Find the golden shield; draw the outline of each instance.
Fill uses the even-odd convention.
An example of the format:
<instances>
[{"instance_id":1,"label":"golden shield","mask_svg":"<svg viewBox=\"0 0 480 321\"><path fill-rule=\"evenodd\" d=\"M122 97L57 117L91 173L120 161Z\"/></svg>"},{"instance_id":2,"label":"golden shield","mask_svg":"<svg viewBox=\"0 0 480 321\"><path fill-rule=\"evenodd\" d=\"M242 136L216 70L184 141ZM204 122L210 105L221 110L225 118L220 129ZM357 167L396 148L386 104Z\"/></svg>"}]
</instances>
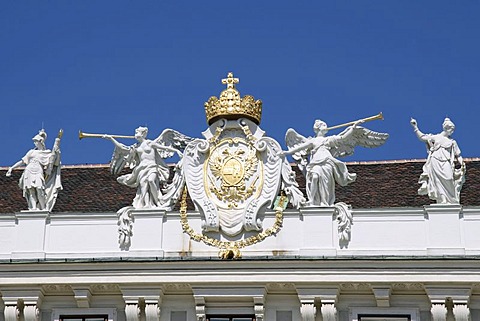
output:
<instances>
[{"instance_id":1,"label":"golden shield","mask_svg":"<svg viewBox=\"0 0 480 321\"><path fill-rule=\"evenodd\" d=\"M225 162L222 167L221 174L224 181L230 186L236 186L241 183L244 178L244 167L242 161L235 157L229 157Z\"/></svg>"},{"instance_id":2,"label":"golden shield","mask_svg":"<svg viewBox=\"0 0 480 321\"><path fill-rule=\"evenodd\" d=\"M210 154L204 165L204 185L207 195L214 200L217 205L224 208L235 209L243 208L243 206L248 199L261 191L261 185L263 178L262 164L259 160L259 156L257 150L247 140L240 138L228 138L221 141L213 147Z\"/></svg>"}]
</instances>

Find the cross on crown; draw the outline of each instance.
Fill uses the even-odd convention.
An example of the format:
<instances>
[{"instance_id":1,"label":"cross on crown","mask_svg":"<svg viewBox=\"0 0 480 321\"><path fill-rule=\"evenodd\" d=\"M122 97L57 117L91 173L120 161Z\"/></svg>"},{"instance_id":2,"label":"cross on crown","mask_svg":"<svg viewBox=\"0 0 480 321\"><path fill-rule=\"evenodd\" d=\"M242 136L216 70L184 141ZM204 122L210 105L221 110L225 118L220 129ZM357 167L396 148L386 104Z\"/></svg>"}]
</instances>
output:
<instances>
[{"instance_id":1,"label":"cross on crown","mask_svg":"<svg viewBox=\"0 0 480 321\"><path fill-rule=\"evenodd\" d=\"M233 89L235 88L235 84L238 84L239 82L239 78L234 78L233 73L234 72L230 72L227 74L227 78L222 79L222 84L226 84L227 85L227 89Z\"/></svg>"}]
</instances>

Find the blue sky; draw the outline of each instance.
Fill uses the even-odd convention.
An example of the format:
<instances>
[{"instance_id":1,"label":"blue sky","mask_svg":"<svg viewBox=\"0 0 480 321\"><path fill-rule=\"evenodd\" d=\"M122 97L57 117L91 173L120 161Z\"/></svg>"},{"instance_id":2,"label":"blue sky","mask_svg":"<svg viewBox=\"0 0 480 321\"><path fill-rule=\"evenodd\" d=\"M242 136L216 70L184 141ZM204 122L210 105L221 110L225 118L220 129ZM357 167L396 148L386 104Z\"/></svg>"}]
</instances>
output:
<instances>
[{"instance_id":1,"label":"blue sky","mask_svg":"<svg viewBox=\"0 0 480 321\"><path fill-rule=\"evenodd\" d=\"M319 118L333 125L384 112L385 120L365 124L372 130L388 132L391 137L384 146L373 150L358 148L354 156L344 159L351 161L426 158L426 150L412 132L408 119L413 115L424 132L440 132L444 116L449 116L458 127L454 135L465 157L476 157L480 154L476 136L480 102L480 2L476 1L401 1L41 1L5 1L0 4L0 104L2 114L1 135L4 139L0 166L10 166L33 147L31 139L43 125L49 135L46 146L51 147L58 128L63 128L65 132L62 142L62 164L96 164L109 162L114 147L110 142L99 139L78 140L78 131L132 135L136 127L147 125L150 130L149 137L154 138L165 128L172 128L196 138L207 128L203 104L210 96L219 94L224 87L220 82L230 70L240 79L238 88L242 95L251 94L263 101L262 129L284 146L284 134L290 126L305 135L311 135L313 120Z\"/></svg>"}]
</instances>

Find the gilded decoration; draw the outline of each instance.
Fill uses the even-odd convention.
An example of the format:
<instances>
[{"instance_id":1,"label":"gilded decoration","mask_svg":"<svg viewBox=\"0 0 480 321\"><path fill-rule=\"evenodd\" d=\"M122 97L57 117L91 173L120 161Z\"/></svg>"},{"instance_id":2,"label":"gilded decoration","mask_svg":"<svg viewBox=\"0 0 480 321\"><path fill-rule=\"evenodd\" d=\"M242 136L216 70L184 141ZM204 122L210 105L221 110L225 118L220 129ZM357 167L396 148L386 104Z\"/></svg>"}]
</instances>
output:
<instances>
[{"instance_id":1,"label":"gilded decoration","mask_svg":"<svg viewBox=\"0 0 480 321\"><path fill-rule=\"evenodd\" d=\"M245 95L242 99L239 92L235 87L235 85L240 82L238 78L234 78L233 73L229 72L227 78L222 79L222 83L227 85L226 89L222 91L218 98L215 96L210 97L208 101L205 104L205 110L207 118L207 123L210 125L220 118L231 119L238 119L238 117L244 117L253 121L254 123L259 124L261 119L262 107L262 100L256 100L253 96Z\"/></svg>"},{"instance_id":2,"label":"gilded decoration","mask_svg":"<svg viewBox=\"0 0 480 321\"><path fill-rule=\"evenodd\" d=\"M207 193L209 197L218 200L216 203L221 206L225 202L228 208L237 208L255 193L261 190L262 178L263 174L258 154L254 147L244 139L238 138L228 138L223 140L216 146L214 146L208 159L205 163L205 184Z\"/></svg>"},{"instance_id":3,"label":"gilded decoration","mask_svg":"<svg viewBox=\"0 0 480 321\"><path fill-rule=\"evenodd\" d=\"M263 131L249 119L241 118L237 120L221 119L212 124L208 130L203 133L207 140L196 140L186 147L184 159L184 168L187 186L193 201L204 217L202 226L205 232L221 232L226 235L231 236L239 235L242 231L260 231L262 227L262 216L267 208L272 206L273 201L280 191L283 160L276 155L281 149L278 143L272 139L263 136Z\"/></svg>"},{"instance_id":4,"label":"gilded decoration","mask_svg":"<svg viewBox=\"0 0 480 321\"><path fill-rule=\"evenodd\" d=\"M183 231L191 237L194 241L201 242L220 249L219 257L223 259L238 259L242 257L240 250L245 247L253 245L262 241L266 238L277 234L283 225L283 210L286 206L288 201L287 197L283 195L279 197L276 203L275 222L272 227L268 228L262 232L255 235L239 241L221 241L200 233L195 232L190 226L188 222L187 209L187 189L185 189L181 202L180 209L180 215Z\"/></svg>"},{"instance_id":5,"label":"gilded decoration","mask_svg":"<svg viewBox=\"0 0 480 321\"><path fill-rule=\"evenodd\" d=\"M234 85L240 81L231 73L221 82L228 86L217 98L212 96L205 105L208 127L203 133L204 139L195 139L186 146L182 161L182 168L187 186L182 197L180 214L183 229L192 239L220 249L220 258L237 258L241 256L240 249L255 244L280 231L283 220L283 210L289 201L297 208L304 200L295 180L295 175L286 159L279 156L282 149L278 142L267 136L259 126L261 117L262 103L251 96L241 97ZM195 231L189 226L186 208L187 192L201 216L201 233ZM275 219L272 227L264 228L263 223L266 211L274 209Z\"/></svg>"}]
</instances>

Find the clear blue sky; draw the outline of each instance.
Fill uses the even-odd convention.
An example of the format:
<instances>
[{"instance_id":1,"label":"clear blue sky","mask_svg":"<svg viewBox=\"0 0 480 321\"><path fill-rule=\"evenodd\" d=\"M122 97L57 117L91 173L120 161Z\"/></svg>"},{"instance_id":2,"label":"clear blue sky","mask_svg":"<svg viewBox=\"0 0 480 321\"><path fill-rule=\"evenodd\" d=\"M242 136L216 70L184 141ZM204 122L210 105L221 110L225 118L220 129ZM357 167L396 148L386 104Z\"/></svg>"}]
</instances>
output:
<instances>
[{"instance_id":1,"label":"clear blue sky","mask_svg":"<svg viewBox=\"0 0 480 321\"><path fill-rule=\"evenodd\" d=\"M480 1L218 1L3 1L0 5L0 100L2 123L3 150L0 156L0 166L10 166L33 147L31 139L43 125L49 135L46 146L51 147L57 130L63 128L65 133L62 143L62 164L96 164L109 162L114 146L102 139L77 140L78 131L131 135L139 125L148 125L152 139L165 128L173 128L196 138L207 127L202 104L211 96L219 94L224 87L219 81L230 71L240 78L239 91L263 100L264 111L261 127L284 146L284 135L289 126L306 135L311 135L313 120L319 118L333 125L384 112L385 120L365 124L371 129L391 133L385 146L372 150L358 148L354 156L344 160L376 160L426 158L425 148L415 137L408 121L413 115L424 132L440 132L444 117L448 115L458 127L454 135L465 157L480 157L480 147L477 141L480 101Z\"/></svg>"}]
</instances>

